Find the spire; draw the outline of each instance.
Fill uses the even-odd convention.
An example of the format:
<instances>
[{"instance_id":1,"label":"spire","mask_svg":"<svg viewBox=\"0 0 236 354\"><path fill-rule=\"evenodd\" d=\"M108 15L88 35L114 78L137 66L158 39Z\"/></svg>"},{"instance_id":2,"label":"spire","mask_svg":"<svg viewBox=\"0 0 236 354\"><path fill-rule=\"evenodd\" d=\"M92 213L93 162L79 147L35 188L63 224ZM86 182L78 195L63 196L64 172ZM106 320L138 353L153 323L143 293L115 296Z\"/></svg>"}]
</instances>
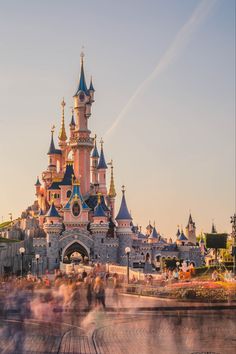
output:
<instances>
[{"instance_id":1,"label":"spire","mask_svg":"<svg viewBox=\"0 0 236 354\"><path fill-rule=\"evenodd\" d=\"M191 225L195 226L195 223L194 223L190 212L189 217L188 223L186 227L187 228Z\"/></svg>"},{"instance_id":2,"label":"spire","mask_svg":"<svg viewBox=\"0 0 236 354\"><path fill-rule=\"evenodd\" d=\"M112 159L110 163L109 163L111 166L111 178L110 183L109 194L108 192L109 197L114 198L116 197L116 194L114 180L113 169L114 169L113 165L113 161Z\"/></svg>"},{"instance_id":3,"label":"spire","mask_svg":"<svg viewBox=\"0 0 236 354\"><path fill-rule=\"evenodd\" d=\"M41 184L39 180L39 176L37 176L37 180L35 184L35 186L41 186Z\"/></svg>"},{"instance_id":4,"label":"spire","mask_svg":"<svg viewBox=\"0 0 236 354\"><path fill-rule=\"evenodd\" d=\"M48 153L48 155L55 154L56 152L54 141L53 135L54 135L55 126L53 125L52 129L51 130L51 141Z\"/></svg>"},{"instance_id":5,"label":"spire","mask_svg":"<svg viewBox=\"0 0 236 354\"><path fill-rule=\"evenodd\" d=\"M83 62L84 54L82 50L80 57L81 57L81 65L80 78L79 83L75 96L77 96L79 92L79 91L83 91L86 95L88 91L85 79L84 68Z\"/></svg>"},{"instance_id":6,"label":"spire","mask_svg":"<svg viewBox=\"0 0 236 354\"><path fill-rule=\"evenodd\" d=\"M211 233L217 233L216 228L214 222L212 222L212 228Z\"/></svg>"},{"instance_id":7,"label":"spire","mask_svg":"<svg viewBox=\"0 0 236 354\"><path fill-rule=\"evenodd\" d=\"M149 238L153 238L158 239L159 236L156 230L155 224L154 222L154 226L150 235Z\"/></svg>"},{"instance_id":8,"label":"spire","mask_svg":"<svg viewBox=\"0 0 236 354\"><path fill-rule=\"evenodd\" d=\"M101 145L101 149L99 162L97 168L98 169L107 169L107 166L105 160L103 149L103 143L104 143L102 139L101 139L100 143Z\"/></svg>"},{"instance_id":9,"label":"spire","mask_svg":"<svg viewBox=\"0 0 236 354\"><path fill-rule=\"evenodd\" d=\"M116 218L116 220L132 220L132 218L128 210L125 197L125 188L126 187L122 186L122 193L123 193L120 209Z\"/></svg>"},{"instance_id":10,"label":"spire","mask_svg":"<svg viewBox=\"0 0 236 354\"><path fill-rule=\"evenodd\" d=\"M95 90L93 86L92 79L92 75L90 81L89 91L93 91L94 93Z\"/></svg>"},{"instance_id":11,"label":"spire","mask_svg":"<svg viewBox=\"0 0 236 354\"><path fill-rule=\"evenodd\" d=\"M176 227L178 227L176 235L177 239L180 235L179 225Z\"/></svg>"},{"instance_id":12,"label":"spire","mask_svg":"<svg viewBox=\"0 0 236 354\"><path fill-rule=\"evenodd\" d=\"M59 215L57 210L54 204L54 202L53 200L51 206L46 215L46 217L56 217L60 218L60 215Z\"/></svg>"},{"instance_id":13,"label":"spire","mask_svg":"<svg viewBox=\"0 0 236 354\"><path fill-rule=\"evenodd\" d=\"M74 110L72 107L72 115L70 125L70 127L75 126L74 114Z\"/></svg>"},{"instance_id":14,"label":"spire","mask_svg":"<svg viewBox=\"0 0 236 354\"><path fill-rule=\"evenodd\" d=\"M91 157L94 158L99 158L99 154L97 149L96 140L97 136L95 133L94 142L94 149L93 149Z\"/></svg>"},{"instance_id":15,"label":"spire","mask_svg":"<svg viewBox=\"0 0 236 354\"><path fill-rule=\"evenodd\" d=\"M98 196L97 205L94 210L94 217L106 217L106 214L101 204L101 193L98 193Z\"/></svg>"},{"instance_id":16,"label":"spire","mask_svg":"<svg viewBox=\"0 0 236 354\"><path fill-rule=\"evenodd\" d=\"M64 100L64 97L61 103L62 111L61 127L59 134L59 140L65 142L67 139L65 127L64 114L64 108L66 104Z\"/></svg>"},{"instance_id":17,"label":"spire","mask_svg":"<svg viewBox=\"0 0 236 354\"><path fill-rule=\"evenodd\" d=\"M73 162L69 161L67 161L66 169L64 175L64 176L61 182L60 181L60 185L64 185L68 186L72 185L72 175L74 178Z\"/></svg>"}]
</instances>

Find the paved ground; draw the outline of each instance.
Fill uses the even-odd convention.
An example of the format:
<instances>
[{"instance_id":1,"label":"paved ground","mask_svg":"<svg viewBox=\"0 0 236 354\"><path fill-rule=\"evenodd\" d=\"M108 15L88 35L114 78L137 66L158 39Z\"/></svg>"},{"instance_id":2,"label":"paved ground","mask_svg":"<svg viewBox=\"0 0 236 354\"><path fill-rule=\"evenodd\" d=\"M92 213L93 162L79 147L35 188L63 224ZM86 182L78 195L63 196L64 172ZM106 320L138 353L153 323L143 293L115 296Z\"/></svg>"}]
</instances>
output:
<instances>
[{"instance_id":1,"label":"paved ground","mask_svg":"<svg viewBox=\"0 0 236 354\"><path fill-rule=\"evenodd\" d=\"M120 296L116 302L108 294L107 303L112 311L93 310L88 313L81 311L71 311L48 314L44 321L32 320L23 320L16 314L0 320L0 354L45 354L49 353L80 354L191 354L207 353L228 354L236 353L236 323L235 318L236 310L226 310L198 309L188 311L174 308L181 303L165 300L161 300L149 298L141 298L130 296ZM163 311L145 311L145 307L149 309L153 307L166 310ZM184 308L190 303L182 303ZM142 312L136 308L143 308ZM116 305L122 307L116 309ZM121 310L126 307L126 311Z\"/></svg>"}]
</instances>

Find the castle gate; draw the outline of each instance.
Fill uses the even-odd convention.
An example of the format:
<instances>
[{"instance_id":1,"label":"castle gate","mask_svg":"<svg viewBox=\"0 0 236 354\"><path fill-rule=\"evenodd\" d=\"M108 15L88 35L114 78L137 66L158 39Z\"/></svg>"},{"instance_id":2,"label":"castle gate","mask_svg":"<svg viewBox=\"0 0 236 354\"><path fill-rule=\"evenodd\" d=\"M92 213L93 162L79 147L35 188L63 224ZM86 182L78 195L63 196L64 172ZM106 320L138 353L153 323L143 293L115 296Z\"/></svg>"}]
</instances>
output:
<instances>
[{"instance_id":1,"label":"castle gate","mask_svg":"<svg viewBox=\"0 0 236 354\"><path fill-rule=\"evenodd\" d=\"M68 230L63 232L59 240L59 251L61 258L62 263L66 257L69 261L71 256L71 255L76 252L80 254L82 258L87 257L89 260L93 254L94 241L93 240L91 236L88 231L75 229L73 230Z\"/></svg>"}]
</instances>

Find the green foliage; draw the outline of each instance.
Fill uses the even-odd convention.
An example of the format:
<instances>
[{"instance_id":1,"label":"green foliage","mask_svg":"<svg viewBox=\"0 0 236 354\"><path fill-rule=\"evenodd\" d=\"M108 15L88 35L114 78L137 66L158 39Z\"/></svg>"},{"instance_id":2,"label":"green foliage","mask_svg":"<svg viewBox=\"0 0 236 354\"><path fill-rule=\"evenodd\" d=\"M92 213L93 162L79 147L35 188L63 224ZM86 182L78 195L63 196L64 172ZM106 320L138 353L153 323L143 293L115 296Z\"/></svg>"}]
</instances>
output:
<instances>
[{"instance_id":1,"label":"green foliage","mask_svg":"<svg viewBox=\"0 0 236 354\"><path fill-rule=\"evenodd\" d=\"M0 229L2 229L11 225L11 221L7 221L0 224Z\"/></svg>"},{"instance_id":2,"label":"green foliage","mask_svg":"<svg viewBox=\"0 0 236 354\"><path fill-rule=\"evenodd\" d=\"M8 243L21 242L19 240L11 239L4 238L0 237L0 243Z\"/></svg>"}]
</instances>

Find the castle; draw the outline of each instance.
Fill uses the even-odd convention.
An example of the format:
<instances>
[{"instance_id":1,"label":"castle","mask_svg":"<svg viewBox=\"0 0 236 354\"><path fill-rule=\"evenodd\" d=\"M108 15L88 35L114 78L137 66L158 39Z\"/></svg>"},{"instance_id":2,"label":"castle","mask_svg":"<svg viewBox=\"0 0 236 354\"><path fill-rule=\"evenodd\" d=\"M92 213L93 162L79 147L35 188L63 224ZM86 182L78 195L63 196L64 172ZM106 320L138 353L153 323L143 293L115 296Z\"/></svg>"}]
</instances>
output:
<instances>
[{"instance_id":1,"label":"castle","mask_svg":"<svg viewBox=\"0 0 236 354\"><path fill-rule=\"evenodd\" d=\"M164 262L181 259L188 260L199 266L202 262L201 252L196 242L196 230L195 225L190 214L185 236L183 231L178 229L176 242L164 239L157 231L155 225L148 224L145 235L134 225L127 206L124 185L122 189L122 198L118 213L115 213L116 194L112 161L107 165L104 150L104 144L102 140L100 150L97 146L96 137L92 138L88 125L95 92L92 79L88 88L84 71L84 54L81 53L81 66L79 84L74 96L74 106L69 127L69 133L66 132L64 111L65 107L64 98L61 104L61 125L58 138L58 149L55 145L54 138L54 126L51 131L51 139L48 154L48 165L46 170L42 172L42 177L37 179L35 186L37 199L35 216L42 231L40 237L33 237L33 249L35 254L39 254L44 263L44 268L50 271L60 267L64 262L69 262L76 251L84 260L85 256L91 261L104 263L108 262L123 265L127 265L126 247L130 247L130 266L135 267L143 267L150 271L155 267L158 270L164 266ZM108 165L110 165L110 175L109 188L107 188L107 175Z\"/></svg>"}]
</instances>

